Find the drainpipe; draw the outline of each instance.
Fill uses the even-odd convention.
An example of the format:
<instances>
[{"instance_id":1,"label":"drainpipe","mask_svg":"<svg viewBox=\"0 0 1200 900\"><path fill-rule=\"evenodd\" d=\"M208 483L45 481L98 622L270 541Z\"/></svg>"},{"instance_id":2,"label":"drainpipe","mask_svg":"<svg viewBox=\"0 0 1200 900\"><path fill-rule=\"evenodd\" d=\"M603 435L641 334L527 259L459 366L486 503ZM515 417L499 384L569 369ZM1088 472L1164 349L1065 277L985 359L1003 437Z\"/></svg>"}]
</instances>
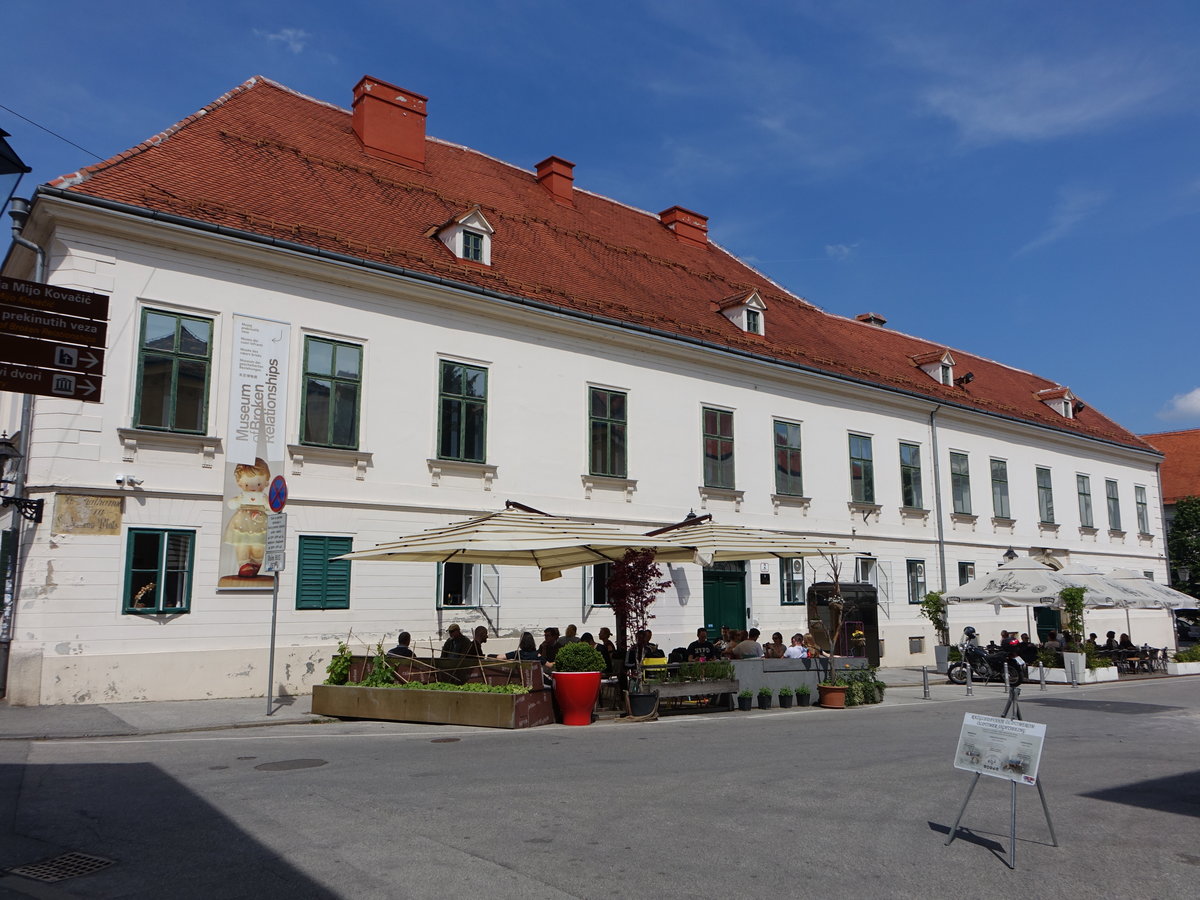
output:
<instances>
[{"instance_id":1,"label":"drainpipe","mask_svg":"<svg viewBox=\"0 0 1200 900\"><path fill-rule=\"evenodd\" d=\"M931 436L931 447L933 458L934 491L939 565L939 590L944 593L947 589L945 540L944 535L943 507L940 476L940 458L937 435L936 416L941 407L940 403L931 410L929 424Z\"/></svg>"},{"instance_id":2,"label":"drainpipe","mask_svg":"<svg viewBox=\"0 0 1200 900\"><path fill-rule=\"evenodd\" d=\"M22 558L23 518L14 506L11 516L13 536L13 550L11 591L3 595L3 610L0 616L0 697L7 697L7 684L11 644L15 629L15 624L22 572ZM18 451L22 454L15 467L12 496L25 497L31 442L34 396L26 393L22 398ZM21 233L29 216L30 205L28 200L14 197L10 201L9 214L13 220L12 239L15 244L33 252L35 257L33 282L43 283L45 274L45 253L42 247L23 237Z\"/></svg>"}]
</instances>

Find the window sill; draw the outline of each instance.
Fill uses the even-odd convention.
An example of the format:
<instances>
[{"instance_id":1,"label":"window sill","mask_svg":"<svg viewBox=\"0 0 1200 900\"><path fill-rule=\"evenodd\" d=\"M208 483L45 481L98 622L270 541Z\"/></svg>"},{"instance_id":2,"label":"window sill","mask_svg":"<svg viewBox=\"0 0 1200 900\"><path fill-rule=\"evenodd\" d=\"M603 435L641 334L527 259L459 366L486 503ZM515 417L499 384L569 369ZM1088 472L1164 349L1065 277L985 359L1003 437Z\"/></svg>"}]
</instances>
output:
<instances>
[{"instance_id":1,"label":"window sill","mask_svg":"<svg viewBox=\"0 0 1200 900\"><path fill-rule=\"evenodd\" d=\"M117 428L117 434L123 445L122 461L128 463L135 462L139 445L150 447L196 452L201 456L201 465L205 468L213 468L216 453L221 450L222 442L219 437L135 428Z\"/></svg>"},{"instance_id":2,"label":"window sill","mask_svg":"<svg viewBox=\"0 0 1200 900\"><path fill-rule=\"evenodd\" d=\"M1090 526L1080 526L1079 531L1081 536L1094 536L1099 533L1097 528Z\"/></svg>"},{"instance_id":3,"label":"window sill","mask_svg":"<svg viewBox=\"0 0 1200 900\"><path fill-rule=\"evenodd\" d=\"M1015 525L1016 520L1011 518L1005 517L993 516L991 520L994 527L1005 528L1012 529Z\"/></svg>"},{"instance_id":4,"label":"window sill","mask_svg":"<svg viewBox=\"0 0 1200 900\"><path fill-rule=\"evenodd\" d=\"M1060 527L1059 524L1051 522L1039 522L1038 524L1039 530L1043 532L1056 533L1058 532Z\"/></svg>"},{"instance_id":5,"label":"window sill","mask_svg":"<svg viewBox=\"0 0 1200 900\"><path fill-rule=\"evenodd\" d=\"M366 471L372 464L373 454L367 451L325 447L315 445L289 444L287 448L291 457L293 475L301 475L306 461L337 465L353 466L356 480L365 480Z\"/></svg>"},{"instance_id":6,"label":"window sill","mask_svg":"<svg viewBox=\"0 0 1200 900\"><path fill-rule=\"evenodd\" d=\"M1118 529L1109 529L1108 534L1110 538L1119 539L1124 539L1126 535L1125 531Z\"/></svg>"},{"instance_id":7,"label":"window sill","mask_svg":"<svg viewBox=\"0 0 1200 900\"><path fill-rule=\"evenodd\" d=\"M959 513L951 513L950 517L953 522L957 523L974 525L978 519L977 515L969 513Z\"/></svg>"},{"instance_id":8,"label":"window sill","mask_svg":"<svg viewBox=\"0 0 1200 900\"><path fill-rule=\"evenodd\" d=\"M878 518L879 514L882 510L882 506L878 504L856 501L848 501L848 508L851 514L861 514L865 524L869 518L873 514Z\"/></svg>"},{"instance_id":9,"label":"window sill","mask_svg":"<svg viewBox=\"0 0 1200 900\"><path fill-rule=\"evenodd\" d=\"M735 511L740 511L745 491L735 489L704 486L698 487L701 509L707 509L709 499L733 502Z\"/></svg>"},{"instance_id":10,"label":"window sill","mask_svg":"<svg viewBox=\"0 0 1200 900\"><path fill-rule=\"evenodd\" d=\"M637 490L637 480L633 479L610 476L594 475L589 474L580 476L584 491L584 497L589 500L593 498L593 492L598 489L604 491L623 492L625 496L625 502L632 502L634 492Z\"/></svg>"},{"instance_id":11,"label":"window sill","mask_svg":"<svg viewBox=\"0 0 1200 900\"><path fill-rule=\"evenodd\" d=\"M786 494L772 493L771 499L776 516L781 506L798 508L807 511L811 503L811 498L803 496Z\"/></svg>"},{"instance_id":12,"label":"window sill","mask_svg":"<svg viewBox=\"0 0 1200 900\"><path fill-rule=\"evenodd\" d=\"M1138 535L1139 539L1143 541L1153 541L1154 537L1153 533L1139 532Z\"/></svg>"},{"instance_id":13,"label":"window sill","mask_svg":"<svg viewBox=\"0 0 1200 900\"><path fill-rule=\"evenodd\" d=\"M498 472L498 466L484 463L465 462L454 460L428 459L427 462L431 477L431 485L439 488L443 475L480 478L484 491L491 491L493 481Z\"/></svg>"}]
</instances>

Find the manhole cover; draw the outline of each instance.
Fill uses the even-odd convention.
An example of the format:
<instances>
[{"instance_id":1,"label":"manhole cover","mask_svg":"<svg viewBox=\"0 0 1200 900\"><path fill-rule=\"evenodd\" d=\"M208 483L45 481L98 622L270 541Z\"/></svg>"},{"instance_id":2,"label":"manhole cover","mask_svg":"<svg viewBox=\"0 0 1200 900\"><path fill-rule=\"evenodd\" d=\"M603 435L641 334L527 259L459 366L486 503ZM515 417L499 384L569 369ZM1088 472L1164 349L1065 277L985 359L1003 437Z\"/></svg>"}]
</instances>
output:
<instances>
[{"instance_id":1,"label":"manhole cover","mask_svg":"<svg viewBox=\"0 0 1200 900\"><path fill-rule=\"evenodd\" d=\"M462 739L453 737L448 737L444 738L431 739L431 743L447 743L458 742Z\"/></svg>"},{"instance_id":2,"label":"manhole cover","mask_svg":"<svg viewBox=\"0 0 1200 900\"><path fill-rule=\"evenodd\" d=\"M35 863L10 869L9 872L27 878L47 883L52 883L93 873L113 865L113 860L76 852L72 852Z\"/></svg>"},{"instance_id":3,"label":"manhole cover","mask_svg":"<svg viewBox=\"0 0 1200 900\"><path fill-rule=\"evenodd\" d=\"M256 766L255 769L265 771L283 771L319 767L327 764L327 761L322 759L295 759L275 762L265 763Z\"/></svg>"}]
</instances>

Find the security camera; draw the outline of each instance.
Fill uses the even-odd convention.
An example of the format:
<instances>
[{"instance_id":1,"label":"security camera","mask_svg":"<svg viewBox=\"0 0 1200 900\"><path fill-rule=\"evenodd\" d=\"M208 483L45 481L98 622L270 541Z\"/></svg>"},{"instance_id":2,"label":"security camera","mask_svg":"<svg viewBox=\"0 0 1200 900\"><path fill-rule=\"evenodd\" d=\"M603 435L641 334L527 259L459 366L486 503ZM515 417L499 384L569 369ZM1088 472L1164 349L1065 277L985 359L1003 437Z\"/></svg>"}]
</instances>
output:
<instances>
[{"instance_id":1,"label":"security camera","mask_svg":"<svg viewBox=\"0 0 1200 900\"><path fill-rule=\"evenodd\" d=\"M125 482L125 476L122 474L117 474L115 477L115 483L119 486L124 486Z\"/></svg>"}]
</instances>

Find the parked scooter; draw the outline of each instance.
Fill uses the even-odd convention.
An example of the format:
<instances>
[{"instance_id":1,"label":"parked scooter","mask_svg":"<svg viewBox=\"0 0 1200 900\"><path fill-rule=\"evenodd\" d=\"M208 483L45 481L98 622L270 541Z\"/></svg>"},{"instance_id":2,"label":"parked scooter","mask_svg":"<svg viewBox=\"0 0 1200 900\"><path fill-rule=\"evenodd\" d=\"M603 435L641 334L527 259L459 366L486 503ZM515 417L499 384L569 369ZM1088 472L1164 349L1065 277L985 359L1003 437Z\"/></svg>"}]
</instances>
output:
<instances>
[{"instance_id":1,"label":"parked scooter","mask_svg":"<svg viewBox=\"0 0 1200 900\"><path fill-rule=\"evenodd\" d=\"M1024 680L1024 668L1016 658L1016 650L1017 642L1012 642L1010 646L1000 648L995 652L989 653L978 646L976 633L974 627L968 626L964 629L964 637L958 648L962 656L961 660L950 664L947 670L948 679L954 684L963 685L967 683L969 665L971 679L985 684L994 681L1005 682L1005 667L1008 671L1008 685L1018 685Z\"/></svg>"}]
</instances>

